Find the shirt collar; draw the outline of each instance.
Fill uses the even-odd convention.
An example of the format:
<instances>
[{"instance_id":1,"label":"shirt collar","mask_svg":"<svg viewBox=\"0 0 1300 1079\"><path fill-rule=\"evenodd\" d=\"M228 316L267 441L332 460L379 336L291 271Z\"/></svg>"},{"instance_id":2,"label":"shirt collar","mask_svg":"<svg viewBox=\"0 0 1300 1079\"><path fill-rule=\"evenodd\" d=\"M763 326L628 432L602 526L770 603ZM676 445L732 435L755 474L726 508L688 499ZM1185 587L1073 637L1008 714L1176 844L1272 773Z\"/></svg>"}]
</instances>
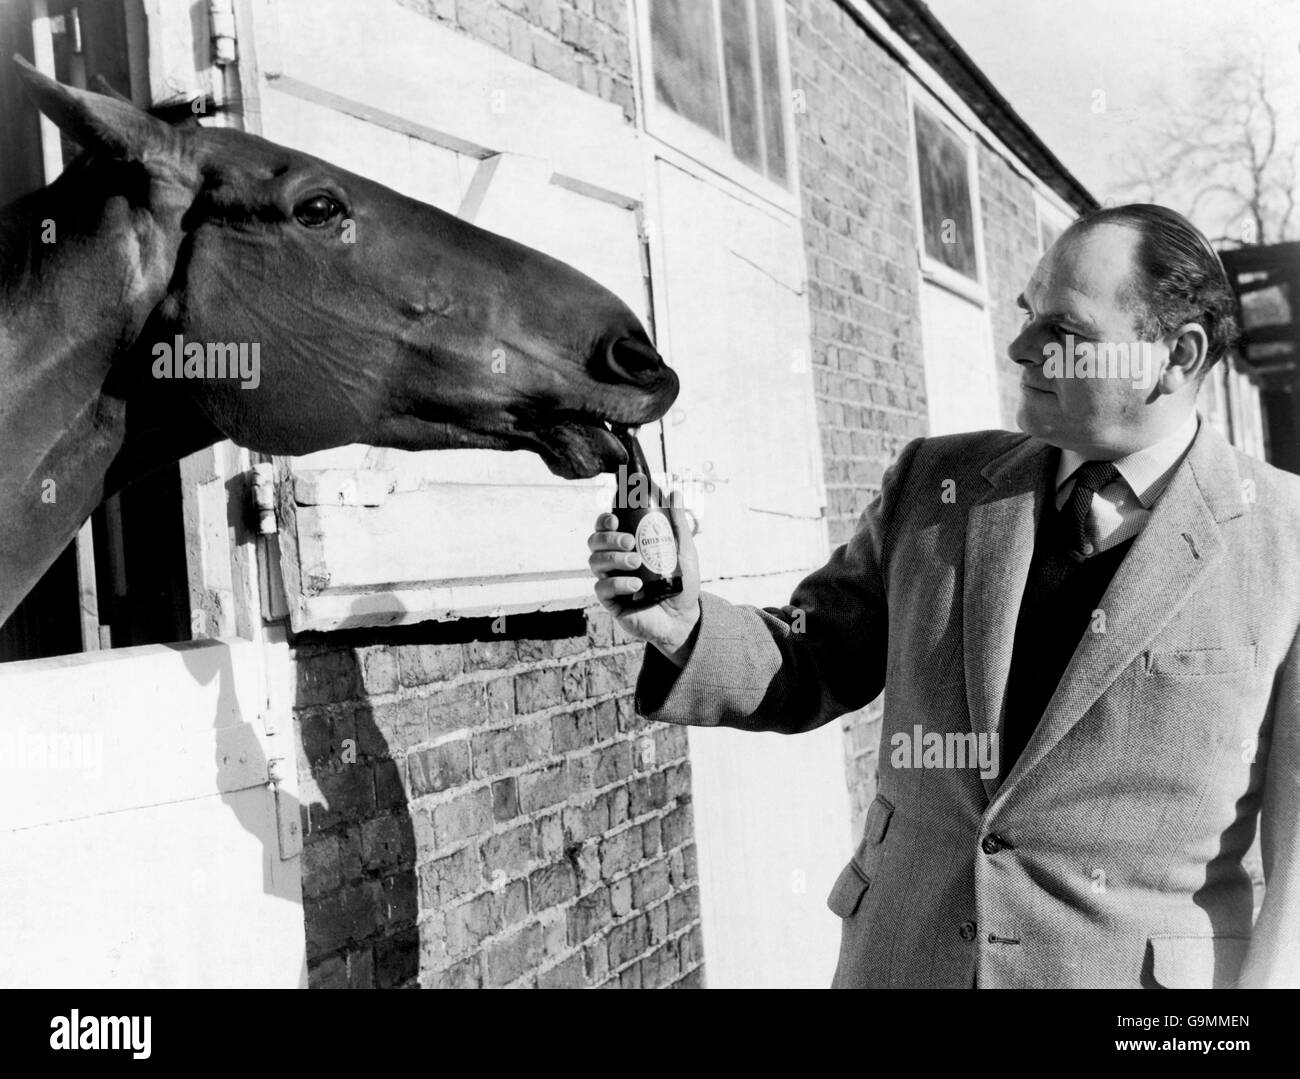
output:
<instances>
[{"instance_id":1,"label":"shirt collar","mask_svg":"<svg viewBox=\"0 0 1300 1079\"><path fill-rule=\"evenodd\" d=\"M1193 409L1186 419L1174 432L1157 442L1113 461L1116 468L1145 509L1150 509L1171 480L1173 473L1196 435L1198 427L1198 415ZM1061 487L1087 459L1075 451L1062 448L1056 478L1056 490Z\"/></svg>"}]
</instances>

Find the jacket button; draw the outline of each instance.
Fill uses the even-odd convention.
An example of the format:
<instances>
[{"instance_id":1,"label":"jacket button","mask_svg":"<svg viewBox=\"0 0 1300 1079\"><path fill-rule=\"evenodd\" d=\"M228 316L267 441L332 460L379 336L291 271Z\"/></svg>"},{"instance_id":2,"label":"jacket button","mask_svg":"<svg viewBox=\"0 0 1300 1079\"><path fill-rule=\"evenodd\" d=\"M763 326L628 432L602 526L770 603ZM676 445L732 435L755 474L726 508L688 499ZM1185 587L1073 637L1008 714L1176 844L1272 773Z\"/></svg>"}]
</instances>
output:
<instances>
[{"instance_id":1,"label":"jacket button","mask_svg":"<svg viewBox=\"0 0 1300 1079\"><path fill-rule=\"evenodd\" d=\"M977 930L975 922L971 921L966 921L960 926L959 933L962 940L967 941L971 941L975 938Z\"/></svg>"},{"instance_id":2,"label":"jacket button","mask_svg":"<svg viewBox=\"0 0 1300 1079\"><path fill-rule=\"evenodd\" d=\"M990 834L984 838L981 844L981 848L985 854L994 854L1005 848L1006 844L1000 837L995 834Z\"/></svg>"}]
</instances>

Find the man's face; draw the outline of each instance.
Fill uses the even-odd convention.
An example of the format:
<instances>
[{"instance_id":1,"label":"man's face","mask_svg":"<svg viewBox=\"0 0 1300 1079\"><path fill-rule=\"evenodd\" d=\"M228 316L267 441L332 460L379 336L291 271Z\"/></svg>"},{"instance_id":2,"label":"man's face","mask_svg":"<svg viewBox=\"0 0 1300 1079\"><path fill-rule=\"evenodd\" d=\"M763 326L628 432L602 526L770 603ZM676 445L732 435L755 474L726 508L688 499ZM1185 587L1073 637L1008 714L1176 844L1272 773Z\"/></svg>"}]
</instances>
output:
<instances>
[{"instance_id":1,"label":"man's face","mask_svg":"<svg viewBox=\"0 0 1300 1079\"><path fill-rule=\"evenodd\" d=\"M1041 259L1019 300L1026 317L1021 331L1008 348L1008 354L1021 368L1021 394L1016 421L1023 430L1056 446L1075 450L1090 458L1119 456L1156 440L1148 429L1157 420L1147 402L1152 399L1151 380L1138 385L1132 377L1070 377L1048 359L1084 345L1126 344L1136 356L1139 335L1134 313L1123 299L1133 275L1138 232L1122 226L1103 224L1063 235ZM1147 356L1152 380L1159 374L1169 354L1165 342L1151 342Z\"/></svg>"}]
</instances>

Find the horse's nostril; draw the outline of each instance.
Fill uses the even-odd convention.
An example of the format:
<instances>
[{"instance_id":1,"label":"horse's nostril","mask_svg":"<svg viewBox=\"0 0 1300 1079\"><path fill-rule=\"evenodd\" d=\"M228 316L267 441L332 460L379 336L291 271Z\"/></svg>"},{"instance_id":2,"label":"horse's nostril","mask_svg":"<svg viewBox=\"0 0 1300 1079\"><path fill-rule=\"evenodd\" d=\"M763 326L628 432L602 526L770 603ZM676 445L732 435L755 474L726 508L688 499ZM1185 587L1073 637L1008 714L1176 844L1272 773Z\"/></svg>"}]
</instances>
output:
<instances>
[{"instance_id":1,"label":"horse's nostril","mask_svg":"<svg viewBox=\"0 0 1300 1079\"><path fill-rule=\"evenodd\" d=\"M612 375L621 380L636 383L643 383L658 375L664 368L663 360L651 345L629 337L624 337L616 340L607 346L605 358L607 367Z\"/></svg>"}]
</instances>

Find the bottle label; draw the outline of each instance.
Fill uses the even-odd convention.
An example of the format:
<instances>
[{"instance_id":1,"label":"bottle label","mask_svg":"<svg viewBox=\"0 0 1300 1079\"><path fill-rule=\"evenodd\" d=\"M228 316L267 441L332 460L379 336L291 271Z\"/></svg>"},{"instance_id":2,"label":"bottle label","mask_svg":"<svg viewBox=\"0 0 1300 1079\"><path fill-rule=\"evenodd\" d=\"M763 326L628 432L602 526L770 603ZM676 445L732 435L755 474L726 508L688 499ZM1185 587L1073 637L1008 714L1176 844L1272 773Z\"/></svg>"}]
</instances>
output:
<instances>
[{"instance_id":1,"label":"bottle label","mask_svg":"<svg viewBox=\"0 0 1300 1079\"><path fill-rule=\"evenodd\" d=\"M636 545L644 566L651 571L665 577L672 575L678 564L678 554L676 542L669 519L661 512L653 511L646 514L638 524L635 535Z\"/></svg>"}]
</instances>

